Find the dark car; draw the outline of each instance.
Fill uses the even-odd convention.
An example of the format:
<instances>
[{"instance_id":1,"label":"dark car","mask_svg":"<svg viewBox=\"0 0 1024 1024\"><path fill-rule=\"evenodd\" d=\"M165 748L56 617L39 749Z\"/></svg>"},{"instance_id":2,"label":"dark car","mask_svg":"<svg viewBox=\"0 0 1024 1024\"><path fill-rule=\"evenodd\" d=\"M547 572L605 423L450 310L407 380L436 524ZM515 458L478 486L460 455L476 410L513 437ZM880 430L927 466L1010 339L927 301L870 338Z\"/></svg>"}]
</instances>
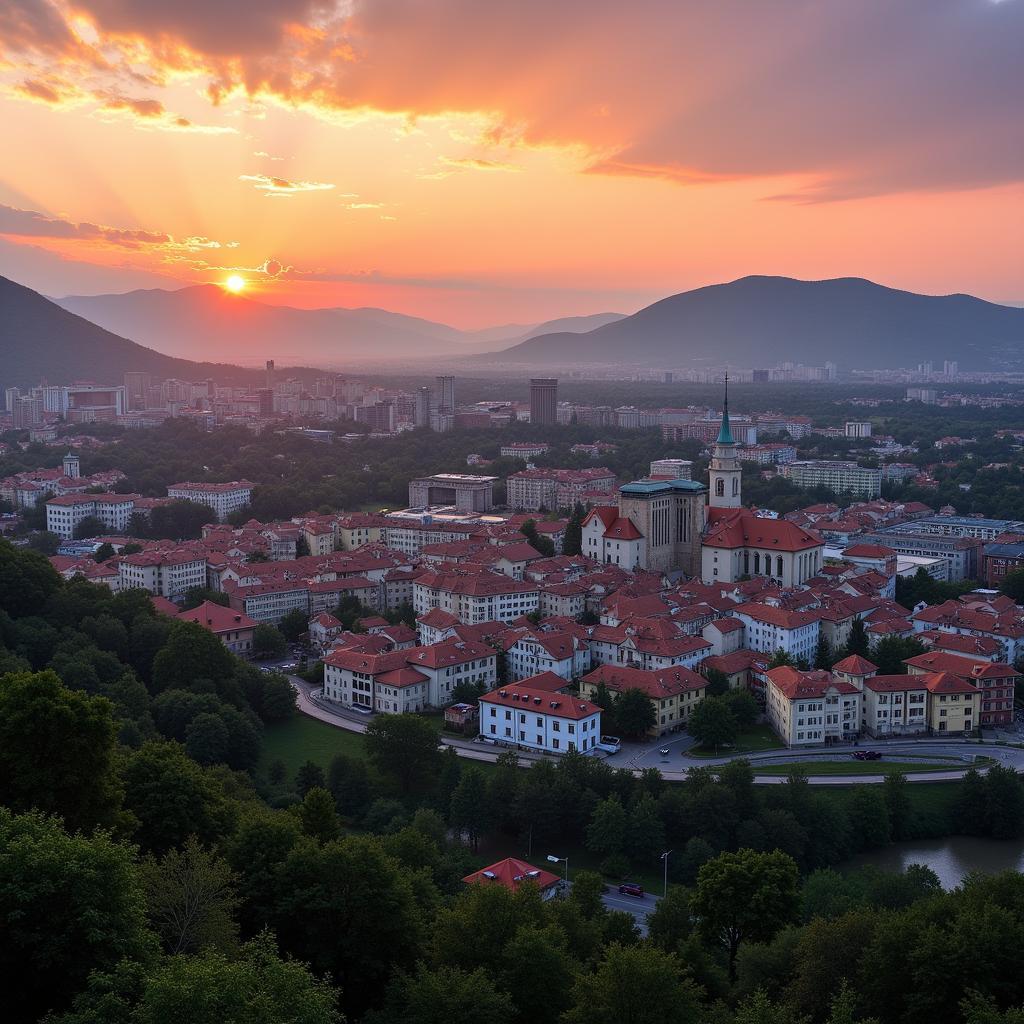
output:
<instances>
[{"instance_id":1,"label":"dark car","mask_svg":"<svg viewBox=\"0 0 1024 1024\"><path fill-rule=\"evenodd\" d=\"M640 898L644 897L644 890L642 886L636 883L621 883L618 888L618 893Z\"/></svg>"},{"instance_id":2,"label":"dark car","mask_svg":"<svg viewBox=\"0 0 1024 1024\"><path fill-rule=\"evenodd\" d=\"M880 760L882 755L879 751L871 750L857 750L853 754L854 759L861 761L871 761Z\"/></svg>"}]
</instances>

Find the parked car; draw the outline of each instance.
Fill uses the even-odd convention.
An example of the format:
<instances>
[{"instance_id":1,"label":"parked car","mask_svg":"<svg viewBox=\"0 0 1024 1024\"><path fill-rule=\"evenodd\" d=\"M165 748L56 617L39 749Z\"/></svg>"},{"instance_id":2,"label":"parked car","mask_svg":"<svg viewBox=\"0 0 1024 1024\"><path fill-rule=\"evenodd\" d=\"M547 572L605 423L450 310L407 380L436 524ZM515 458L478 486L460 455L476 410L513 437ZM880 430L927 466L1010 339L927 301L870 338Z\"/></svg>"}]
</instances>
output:
<instances>
[{"instance_id":1,"label":"parked car","mask_svg":"<svg viewBox=\"0 0 1024 1024\"><path fill-rule=\"evenodd\" d=\"M636 883L627 883L619 884L618 890L619 894L628 895L639 898L643 898L644 894L644 890L642 886Z\"/></svg>"},{"instance_id":2,"label":"parked car","mask_svg":"<svg viewBox=\"0 0 1024 1024\"><path fill-rule=\"evenodd\" d=\"M880 760L882 756L881 752L873 750L859 750L852 753L853 758L860 761L869 761Z\"/></svg>"},{"instance_id":3,"label":"parked car","mask_svg":"<svg viewBox=\"0 0 1024 1024\"><path fill-rule=\"evenodd\" d=\"M668 747L660 747L659 750L659 754L663 756L668 756L670 752Z\"/></svg>"}]
</instances>

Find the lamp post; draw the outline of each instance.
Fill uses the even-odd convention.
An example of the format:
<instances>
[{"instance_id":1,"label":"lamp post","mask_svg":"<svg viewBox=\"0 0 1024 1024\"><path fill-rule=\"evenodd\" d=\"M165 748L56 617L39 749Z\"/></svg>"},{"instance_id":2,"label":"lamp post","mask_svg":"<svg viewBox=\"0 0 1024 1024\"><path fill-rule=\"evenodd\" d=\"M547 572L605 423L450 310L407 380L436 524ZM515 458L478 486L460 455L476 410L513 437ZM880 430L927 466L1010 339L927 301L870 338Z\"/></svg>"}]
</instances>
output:
<instances>
[{"instance_id":1,"label":"lamp post","mask_svg":"<svg viewBox=\"0 0 1024 1024\"><path fill-rule=\"evenodd\" d=\"M564 884L564 888L567 892L568 886L568 857L559 857L552 855L547 855L547 861L554 863L564 862L564 876L563 880Z\"/></svg>"},{"instance_id":2,"label":"lamp post","mask_svg":"<svg viewBox=\"0 0 1024 1024\"><path fill-rule=\"evenodd\" d=\"M667 896L667 883L668 861L670 855L673 851L662 852L661 857L664 867L664 885L663 896Z\"/></svg>"}]
</instances>

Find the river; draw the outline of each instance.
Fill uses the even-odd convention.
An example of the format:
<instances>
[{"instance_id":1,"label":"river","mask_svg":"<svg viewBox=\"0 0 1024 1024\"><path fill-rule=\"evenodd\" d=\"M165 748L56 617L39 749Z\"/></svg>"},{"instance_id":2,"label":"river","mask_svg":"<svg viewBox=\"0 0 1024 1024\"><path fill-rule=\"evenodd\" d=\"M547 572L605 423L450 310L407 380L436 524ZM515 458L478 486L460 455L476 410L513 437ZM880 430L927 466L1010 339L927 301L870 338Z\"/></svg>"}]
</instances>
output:
<instances>
[{"instance_id":1,"label":"river","mask_svg":"<svg viewBox=\"0 0 1024 1024\"><path fill-rule=\"evenodd\" d=\"M869 865L885 870L900 872L913 863L922 864L932 869L938 877L944 889L949 890L957 886L965 875L972 871L994 873L1006 870L1024 871L1024 841L1018 840L1003 841L983 838L957 836L936 840L926 840L895 843L885 848L862 854L843 864L841 868L848 870Z\"/></svg>"}]
</instances>

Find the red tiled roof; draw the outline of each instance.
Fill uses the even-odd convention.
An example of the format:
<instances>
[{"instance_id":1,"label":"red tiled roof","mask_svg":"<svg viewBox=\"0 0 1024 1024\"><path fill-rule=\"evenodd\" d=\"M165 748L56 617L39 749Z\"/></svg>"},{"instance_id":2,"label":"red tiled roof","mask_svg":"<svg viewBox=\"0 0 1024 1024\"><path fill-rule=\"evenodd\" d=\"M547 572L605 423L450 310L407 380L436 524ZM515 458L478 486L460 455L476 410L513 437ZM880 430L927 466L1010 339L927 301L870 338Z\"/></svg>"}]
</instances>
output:
<instances>
[{"instance_id":1,"label":"red tiled roof","mask_svg":"<svg viewBox=\"0 0 1024 1024\"><path fill-rule=\"evenodd\" d=\"M734 511L732 515L723 518L709 530L704 542L708 547L731 548L749 547L761 550L801 551L822 546L823 542L819 536L787 520L762 518L745 509Z\"/></svg>"},{"instance_id":2,"label":"red tiled roof","mask_svg":"<svg viewBox=\"0 0 1024 1024\"><path fill-rule=\"evenodd\" d=\"M526 710L538 715L552 715L562 718L581 720L603 710L591 701L581 700L570 695L553 694L546 689L535 689L525 685L530 681L526 680L521 682L507 684L479 698L481 703L490 703L505 707Z\"/></svg>"},{"instance_id":3,"label":"red tiled roof","mask_svg":"<svg viewBox=\"0 0 1024 1024\"><path fill-rule=\"evenodd\" d=\"M851 694L860 692L855 686L842 680L834 678L830 672L823 670L804 672L789 666L780 666L768 671L767 675L772 684L789 700L811 699L822 697L831 689L841 694Z\"/></svg>"},{"instance_id":4,"label":"red tiled roof","mask_svg":"<svg viewBox=\"0 0 1024 1024\"><path fill-rule=\"evenodd\" d=\"M603 683L608 689L620 692L631 689L640 689L652 699L659 699L690 691L704 689L707 685L707 679L683 665L654 670L644 670L630 667L605 664L583 677L583 681L597 685Z\"/></svg>"},{"instance_id":5,"label":"red tiled roof","mask_svg":"<svg viewBox=\"0 0 1024 1024\"><path fill-rule=\"evenodd\" d=\"M507 858L462 878L464 883L471 884L497 884L515 892L522 884L534 884L543 890L557 884L560 880L559 876L545 869L536 868L524 861L513 858Z\"/></svg>"},{"instance_id":6,"label":"red tiled roof","mask_svg":"<svg viewBox=\"0 0 1024 1024\"><path fill-rule=\"evenodd\" d=\"M877 672L878 666L859 655L855 654L851 654L834 665L832 670L836 672L842 672L851 675L866 676Z\"/></svg>"},{"instance_id":7,"label":"red tiled roof","mask_svg":"<svg viewBox=\"0 0 1024 1024\"><path fill-rule=\"evenodd\" d=\"M218 633L243 629L255 629L258 623L246 615L231 608L223 606L211 601L206 601L195 608L187 611L179 612L177 616L180 620L197 623L214 633Z\"/></svg>"}]
</instances>

